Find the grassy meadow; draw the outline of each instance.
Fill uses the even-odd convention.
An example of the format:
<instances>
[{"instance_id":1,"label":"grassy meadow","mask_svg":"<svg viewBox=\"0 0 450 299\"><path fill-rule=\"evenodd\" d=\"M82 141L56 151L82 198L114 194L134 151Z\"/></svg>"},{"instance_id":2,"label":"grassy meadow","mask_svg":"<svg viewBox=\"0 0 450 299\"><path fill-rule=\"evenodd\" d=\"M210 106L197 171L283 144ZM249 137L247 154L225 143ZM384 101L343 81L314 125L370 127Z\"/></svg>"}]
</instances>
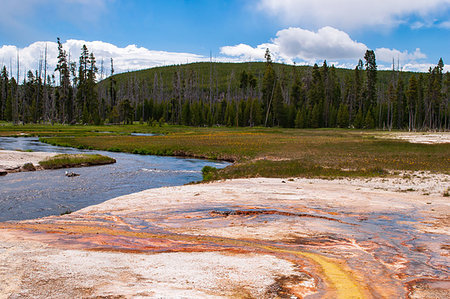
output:
<instances>
[{"instance_id":1,"label":"grassy meadow","mask_svg":"<svg viewBox=\"0 0 450 299\"><path fill-rule=\"evenodd\" d=\"M234 164L222 170L208 169L204 173L207 180L244 177L341 177L350 176L367 177L388 175L388 171L412 170L450 173L450 144L414 144L403 141L381 138L388 132L339 129L314 129L250 128L202 128L163 125L154 127L146 125L133 124L125 126L121 125L109 126L66 126L62 125L48 126L42 125L18 126L0 125L0 136L9 136L23 134L41 137L41 141L51 144L79 148L145 154L191 157L232 161ZM132 132L161 134L156 136L129 136Z\"/></svg>"}]
</instances>

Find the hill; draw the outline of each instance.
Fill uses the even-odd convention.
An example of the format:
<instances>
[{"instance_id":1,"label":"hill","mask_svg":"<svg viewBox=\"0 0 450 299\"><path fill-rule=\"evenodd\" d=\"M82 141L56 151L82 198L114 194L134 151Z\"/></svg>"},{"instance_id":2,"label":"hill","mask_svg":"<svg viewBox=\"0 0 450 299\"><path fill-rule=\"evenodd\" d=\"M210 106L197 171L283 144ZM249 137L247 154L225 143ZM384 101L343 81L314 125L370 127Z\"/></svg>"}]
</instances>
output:
<instances>
[{"instance_id":1,"label":"hill","mask_svg":"<svg viewBox=\"0 0 450 299\"><path fill-rule=\"evenodd\" d=\"M173 88L174 76L175 73L180 73L186 76L193 72L200 88L204 90L209 90L210 86L220 92L226 92L229 86L234 89L239 87L240 75L244 70L247 73L252 74L260 81L263 77L266 66L265 62L224 63L224 62L200 62L187 64L157 67L141 70L122 73L112 76L116 81L119 87L133 81L144 82L151 88L154 84L156 75L160 83L162 79L165 90L170 92ZM273 67L276 73L282 76L286 76L288 80L293 80L295 75L303 77L311 73L313 66L298 66L273 63ZM385 89L389 82L397 71L387 70L377 71L378 75L378 88ZM353 76L354 69L335 68L338 79L343 80L349 76ZM407 82L414 72L402 72L401 76ZM105 86L111 78L107 78L100 82L98 86Z\"/></svg>"}]
</instances>

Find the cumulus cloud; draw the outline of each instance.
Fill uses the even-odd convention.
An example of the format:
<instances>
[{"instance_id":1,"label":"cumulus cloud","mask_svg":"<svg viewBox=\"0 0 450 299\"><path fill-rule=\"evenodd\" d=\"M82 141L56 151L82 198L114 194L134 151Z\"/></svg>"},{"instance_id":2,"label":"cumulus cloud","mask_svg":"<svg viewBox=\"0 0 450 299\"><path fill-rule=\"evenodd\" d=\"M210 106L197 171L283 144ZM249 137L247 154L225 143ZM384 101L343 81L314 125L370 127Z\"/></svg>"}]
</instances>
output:
<instances>
[{"instance_id":1,"label":"cumulus cloud","mask_svg":"<svg viewBox=\"0 0 450 299\"><path fill-rule=\"evenodd\" d=\"M275 38L272 39L270 43L263 43L255 47L245 44L241 44L234 46L226 46L221 48L221 53L225 55L236 57L243 60L264 60L264 55L267 48L271 51L273 59L278 62L287 63L311 64L320 62L326 60L337 67L349 68L353 68L356 64L358 60L363 58L366 50L370 48L363 43L358 42L352 39L346 32L328 26L320 29L316 32L294 27L278 31ZM392 60L399 61L401 65L404 65L404 69L422 71L427 71L431 64L424 64L422 61L428 57L418 48L413 51L382 48L377 48L375 51L377 61L380 69L390 69Z\"/></svg>"},{"instance_id":2,"label":"cumulus cloud","mask_svg":"<svg viewBox=\"0 0 450 299\"><path fill-rule=\"evenodd\" d=\"M437 64L425 63L418 63L412 62L414 63L408 63L402 66L402 70L404 71L419 72L428 72L430 68L434 68L436 65ZM445 64L443 72L450 72L450 66Z\"/></svg>"},{"instance_id":3,"label":"cumulus cloud","mask_svg":"<svg viewBox=\"0 0 450 299\"><path fill-rule=\"evenodd\" d=\"M81 51L81 47L85 44L91 53L92 51L96 58L98 67L100 67L101 60L104 59L104 73L109 75L110 69L110 58L114 59L114 68L116 73L147 68L151 67L176 64L181 64L189 62L207 61L210 57L188 53L182 53L150 50L143 47L139 47L135 45L129 45L125 47L121 47L108 43L100 41L87 41L70 39L63 43L63 47L70 56L71 61L77 62ZM19 53L21 75L22 79L25 71L38 69L40 59L44 59L45 48L47 47L48 72L53 74L57 61L58 51L56 42L47 42L39 41L20 49L15 46L7 45L0 47L0 64L7 66L8 69L12 69L12 74L16 75L16 61L17 53Z\"/></svg>"},{"instance_id":4,"label":"cumulus cloud","mask_svg":"<svg viewBox=\"0 0 450 299\"><path fill-rule=\"evenodd\" d=\"M400 51L395 49L379 48L375 50L375 52L377 60L383 61L384 62L388 62L393 60L391 59L399 60L403 62L410 61L415 61L419 60L424 59L427 57L418 47L414 52L410 53L407 51Z\"/></svg>"},{"instance_id":5,"label":"cumulus cloud","mask_svg":"<svg viewBox=\"0 0 450 299\"><path fill-rule=\"evenodd\" d=\"M239 57L245 60L259 60L264 57L267 47L271 52L275 52L275 44L263 44L259 45L255 48L245 44L240 44L233 46L227 46L221 47L221 53L225 55L230 56Z\"/></svg>"},{"instance_id":6,"label":"cumulus cloud","mask_svg":"<svg viewBox=\"0 0 450 299\"><path fill-rule=\"evenodd\" d=\"M221 47L221 53L226 55L244 58L253 58L257 60L263 60L266 47L270 50L277 61L289 63L296 59L311 62L318 60L343 59L357 59L363 56L365 51L367 50L367 46L362 43L352 40L348 34L344 32L328 26L320 29L316 32L294 27L278 31L271 43L266 43L259 45L254 48L245 44L241 44L234 46Z\"/></svg>"},{"instance_id":7,"label":"cumulus cloud","mask_svg":"<svg viewBox=\"0 0 450 299\"><path fill-rule=\"evenodd\" d=\"M299 28L290 28L279 31L269 43L263 43L254 47L243 43L235 46L225 46L221 48L221 56L217 57L214 61L229 62L240 62L252 60L263 61L266 48L270 49L274 61L286 63L293 63L309 65L326 60L337 67L353 68L368 48L365 44L355 41L346 33L331 27L325 27L315 32ZM104 63L104 77L110 74L110 59L113 58L114 62L115 73L130 71L159 66L209 61L211 57L190 53L156 51L134 45L119 47L113 44L101 41L89 41L70 39L63 43L63 47L69 55L72 62L78 62L82 45L86 45L90 52L94 53L99 68L103 59ZM56 65L58 53L56 42L49 42L39 41L22 48L11 45L0 46L0 67L5 65L11 75L16 76L17 72L16 61L18 52L20 59L20 78L23 79L26 71L39 69L39 61L44 59L45 50L47 47L47 74L53 74ZM375 50L378 64L380 69L389 69L392 59L399 60L404 70L419 71L427 71L432 64L422 62L427 57L419 48L412 52L394 49L380 48Z\"/></svg>"},{"instance_id":8,"label":"cumulus cloud","mask_svg":"<svg viewBox=\"0 0 450 299\"><path fill-rule=\"evenodd\" d=\"M322 28L315 32L299 28L290 28L278 31L274 40L274 43L279 46L280 54L285 57L295 58L299 58L303 60L328 59L342 59L360 57L362 56L367 48L367 46L352 40L348 34L344 32L328 26Z\"/></svg>"},{"instance_id":9,"label":"cumulus cloud","mask_svg":"<svg viewBox=\"0 0 450 299\"><path fill-rule=\"evenodd\" d=\"M306 25L321 26L328 25L344 29L357 29L363 26L384 26L391 27L406 22L412 16L425 20L430 18L430 16L436 17L440 16L443 12L450 9L450 0L398 0L394 1L390 0L380 0L376 1L362 0L347 0L343 1L329 0L258 0L258 9L268 14L279 18L284 22L290 25Z\"/></svg>"}]
</instances>

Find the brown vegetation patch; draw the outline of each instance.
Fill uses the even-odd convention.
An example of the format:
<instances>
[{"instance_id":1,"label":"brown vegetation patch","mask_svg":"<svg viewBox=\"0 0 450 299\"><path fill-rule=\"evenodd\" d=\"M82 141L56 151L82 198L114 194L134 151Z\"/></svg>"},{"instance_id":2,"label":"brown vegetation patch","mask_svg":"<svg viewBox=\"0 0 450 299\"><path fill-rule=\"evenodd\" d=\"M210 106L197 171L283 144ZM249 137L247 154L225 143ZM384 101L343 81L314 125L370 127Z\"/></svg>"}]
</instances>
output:
<instances>
[{"instance_id":1,"label":"brown vegetation patch","mask_svg":"<svg viewBox=\"0 0 450 299\"><path fill-rule=\"evenodd\" d=\"M348 239L332 235L322 234L318 234L316 235L305 237L294 237L294 238L287 241L289 243L302 245L315 246L331 246L339 244L345 244L352 243Z\"/></svg>"},{"instance_id":2,"label":"brown vegetation patch","mask_svg":"<svg viewBox=\"0 0 450 299\"><path fill-rule=\"evenodd\" d=\"M311 283L312 278L304 272L299 275L281 276L276 278L274 283L268 287L265 297L270 298L287 298L285 299L296 297L303 298L303 296L307 294L314 289L314 285L315 284ZM311 285L308 287L304 285Z\"/></svg>"},{"instance_id":3,"label":"brown vegetation patch","mask_svg":"<svg viewBox=\"0 0 450 299\"><path fill-rule=\"evenodd\" d=\"M355 224L348 223L341 220L330 217L303 213L296 213L274 210L242 210L224 211L220 211L214 210L210 212L211 216L220 216L224 217L233 216L247 216L270 215L275 215L291 217L308 217L321 219L343 223L353 225Z\"/></svg>"},{"instance_id":4,"label":"brown vegetation patch","mask_svg":"<svg viewBox=\"0 0 450 299\"><path fill-rule=\"evenodd\" d=\"M445 280L423 279L419 279L408 282L407 285L408 293L408 297L412 299L419 298L434 298L439 299L450 298L450 280Z\"/></svg>"}]
</instances>

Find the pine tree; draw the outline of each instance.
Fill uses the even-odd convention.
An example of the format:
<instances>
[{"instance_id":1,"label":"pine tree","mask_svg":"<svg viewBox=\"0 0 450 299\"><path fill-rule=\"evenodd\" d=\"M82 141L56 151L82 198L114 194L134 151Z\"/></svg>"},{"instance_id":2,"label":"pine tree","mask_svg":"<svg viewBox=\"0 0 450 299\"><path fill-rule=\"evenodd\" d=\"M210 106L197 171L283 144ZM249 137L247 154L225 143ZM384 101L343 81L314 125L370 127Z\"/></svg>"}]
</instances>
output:
<instances>
[{"instance_id":1,"label":"pine tree","mask_svg":"<svg viewBox=\"0 0 450 299\"><path fill-rule=\"evenodd\" d=\"M447 131L448 130L450 129L450 119L449 121L450 115L450 72L447 72L445 76L444 93L443 91L444 101L443 99L444 105L444 111L445 115L444 120L444 127Z\"/></svg>"},{"instance_id":2,"label":"pine tree","mask_svg":"<svg viewBox=\"0 0 450 299\"><path fill-rule=\"evenodd\" d=\"M7 69L4 65L3 68L0 74L0 119L6 119L6 108L8 96L8 92L9 82Z\"/></svg>"},{"instance_id":3,"label":"pine tree","mask_svg":"<svg viewBox=\"0 0 450 299\"><path fill-rule=\"evenodd\" d=\"M272 102L275 89L276 79L275 71L272 66L272 62L270 52L268 48L265 55L266 61L266 67L262 83L262 95L263 109L266 115L265 122L265 127L269 123L270 111L271 106L272 106L271 102Z\"/></svg>"},{"instance_id":4,"label":"pine tree","mask_svg":"<svg viewBox=\"0 0 450 299\"><path fill-rule=\"evenodd\" d=\"M375 54L373 50L367 50L365 54L364 58L366 62L365 63L367 79L367 102L366 107L363 108L368 110L371 106L375 105L377 97L376 94L377 71L377 68Z\"/></svg>"},{"instance_id":5,"label":"pine tree","mask_svg":"<svg viewBox=\"0 0 450 299\"><path fill-rule=\"evenodd\" d=\"M419 93L418 88L418 84L415 75L412 75L409 81L408 89L406 93L407 95L406 97L407 101L406 101L408 113L408 127L409 131L413 130L415 129L414 116L414 109L416 108L418 100Z\"/></svg>"},{"instance_id":6,"label":"pine tree","mask_svg":"<svg viewBox=\"0 0 450 299\"><path fill-rule=\"evenodd\" d=\"M323 102L325 95L324 91L324 87L321 73L317 64L314 64L312 72L312 80L308 95L309 100L312 105L319 104Z\"/></svg>"},{"instance_id":7,"label":"pine tree","mask_svg":"<svg viewBox=\"0 0 450 299\"><path fill-rule=\"evenodd\" d=\"M295 121L297 113L297 111L296 107L292 102L291 104L287 106L288 107L284 109L287 110L287 118L286 127L292 128L295 127Z\"/></svg>"},{"instance_id":8,"label":"pine tree","mask_svg":"<svg viewBox=\"0 0 450 299\"><path fill-rule=\"evenodd\" d=\"M59 77L60 91L58 91L59 98L57 98L59 110L58 112L59 116L59 120L61 123L68 122L70 123L72 120L72 110L70 109L72 106L72 99L70 96L71 83L70 80L70 71L66 52L63 48L60 38L57 38L58 48L58 60L57 65L55 71L59 71Z\"/></svg>"},{"instance_id":9,"label":"pine tree","mask_svg":"<svg viewBox=\"0 0 450 299\"><path fill-rule=\"evenodd\" d=\"M396 126L400 129L404 127L404 110L405 104L404 85L403 81L400 77L399 80L397 84L396 95L396 103L397 109L396 107L397 115L397 122Z\"/></svg>"},{"instance_id":10,"label":"pine tree","mask_svg":"<svg viewBox=\"0 0 450 299\"><path fill-rule=\"evenodd\" d=\"M343 128L347 128L349 125L349 113L347 105L346 105L343 103L341 103L338 110L337 117L337 123L338 127Z\"/></svg>"},{"instance_id":11,"label":"pine tree","mask_svg":"<svg viewBox=\"0 0 450 299\"><path fill-rule=\"evenodd\" d=\"M234 100L232 102L228 102L226 107L225 116L225 124L229 127L235 126L236 124L236 104Z\"/></svg>"},{"instance_id":12,"label":"pine tree","mask_svg":"<svg viewBox=\"0 0 450 299\"><path fill-rule=\"evenodd\" d=\"M253 124L251 125L258 126L263 124L263 111L261 103L259 102L257 98L254 98L252 102L252 114Z\"/></svg>"},{"instance_id":13,"label":"pine tree","mask_svg":"<svg viewBox=\"0 0 450 299\"><path fill-rule=\"evenodd\" d=\"M313 128L317 128L321 127L321 113L320 104L316 103L313 108L311 118L311 127Z\"/></svg>"},{"instance_id":14,"label":"pine tree","mask_svg":"<svg viewBox=\"0 0 450 299\"><path fill-rule=\"evenodd\" d=\"M285 126L286 115L285 110L283 104L283 99L280 81L278 79L277 81L273 97L272 104L273 108L272 109L274 117L273 118L273 125L276 126Z\"/></svg>"},{"instance_id":15,"label":"pine tree","mask_svg":"<svg viewBox=\"0 0 450 299\"><path fill-rule=\"evenodd\" d=\"M88 123L89 123L89 119L88 115L89 115L88 91L89 87L88 86L88 74L89 56L89 52L86 46L87 45L83 45L81 50L81 54L79 60L79 64L77 82L78 83L76 96L77 100L77 118L81 118L79 117L82 116L82 121Z\"/></svg>"},{"instance_id":16,"label":"pine tree","mask_svg":"<svg viewBox=\"0 0 450 299\"><path fill-rule=\"evenodd\" d=\"M362 129L364 125L364 119L363 115L362 108L360 108L357 113L355 118L354 119L353 126L358 129Z\"/></svg>"},{"instance_id":17,"label":"pine tree","mask_svg":"<svg viewBox=\"0 0 450 299\"><path fill-rule=\"evenodd\" d=\"M187 126L191 124L191 109L189 101L185 101L185 102L182 107L181 120L182 124Z\"/></svg>"},{"instance_id":18,"label":"pine tree","mask_svg":"<svg viewBox=\"0 0 450 299\"><path fill-rule=\"evenodd\" d=\"M291 104L292 104L297 108L301 107L303 104L303 91L302 84L301 80L299 76L296 76L294 83L291 88L290 99Z\"/></svg>"},{"instance_id":19,"label":"pine tree","mask_svg":"<svg viewBox=\"0 0 450 299\"><path fill-rule=\"evenodd\" d=\"M375 127L375 123L372 111L369 109L366 114L366 116L364 120L364 128L369 129L373 129Z\"/></svg>"},{"instance_id":20,"label":"pine tree","mask_svg":"<svg viewBox=\"0 0 450 299\"><path fill-rule=\"evenodd\" d=\"M127 97L120 103L120 116L124 124L132 124L134 112L130 102ZM89 117L89 115L86 116Z\"/></svg>"}]
</instances>

